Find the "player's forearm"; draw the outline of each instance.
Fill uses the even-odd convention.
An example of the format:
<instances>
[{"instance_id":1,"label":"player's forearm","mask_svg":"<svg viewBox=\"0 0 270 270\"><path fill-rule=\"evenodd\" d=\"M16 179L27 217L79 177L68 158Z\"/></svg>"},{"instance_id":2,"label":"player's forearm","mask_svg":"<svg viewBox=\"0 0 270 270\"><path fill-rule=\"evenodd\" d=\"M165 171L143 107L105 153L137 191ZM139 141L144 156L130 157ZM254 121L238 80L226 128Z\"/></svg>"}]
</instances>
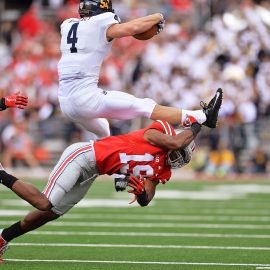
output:
<instances>
[{"instance_id":1,"label":"player's forearm","mask_svg":"<svg viewBox=\"0 0 270 270\"><path fill-rule=\"evenodd\" d=\"M175 136L172 136L165 134L153 129L149 129L144 135L145 139L151 144L164 149L169 150L174 150L186 147L191 141L195 138L193 132L189 129L187 129L179 134Z\"/></svg>"},{"instance_id":2,"label":"player's forearm","mask_svg":"<svg viewBox=\"0 0 270 270\"><path fill-rule=\"evenodd\" d=\"M171 138L175 141L175 144L171 150L175 150L177 149L184 148L192 142L196 137L201 130L201 125L197 123L193 123L192 126L181 133Z\"/></svg>"},{"instance_id":3,"label":"player's forearm","mask_svg":"<svg viewBox=\"0 0 270 270\"><path fill-rule=\"evenodd\" d=\"M137 34L143 33L150 29L153 26L159 23L162 18L161 19L161 14L157 13L156 14L150 15L136 19L133 20L128 22L121 25L123 30L122 34L124 34L127 36L133 36Z\"/></svg>"}]
</instances>

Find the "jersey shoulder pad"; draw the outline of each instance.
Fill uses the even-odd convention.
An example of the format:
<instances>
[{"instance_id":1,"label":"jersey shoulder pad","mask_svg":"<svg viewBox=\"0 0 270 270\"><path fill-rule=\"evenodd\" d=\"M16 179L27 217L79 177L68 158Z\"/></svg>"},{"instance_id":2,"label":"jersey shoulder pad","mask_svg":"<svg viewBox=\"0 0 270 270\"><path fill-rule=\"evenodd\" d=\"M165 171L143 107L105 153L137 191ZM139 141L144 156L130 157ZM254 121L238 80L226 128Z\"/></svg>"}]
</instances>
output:
<instances>
[{"instance_id":1,"label":"jersey shoulder pad","mask_svg":"<svg viewBox=\"0 0 270 270\"><path fill-rule=\"evenodd\" d=\"M61 27L67 24L71 23L75 23L81 21L77 18L70 18L68 19L67 19L64 21L63 22L61 25Z\"/></svg>"},{"instance_id":2,"label":"jersey shoulder pad","mask_svg":"<svg viewBox=\"0 0 270 270\"><path fill-rule=\"evenodd\" d=\"M160 131L165 134L172 136L174 136L176 134L174 128L166 121L162 120L158 120L154 122L146 129L156 129Z\"/></svg>"},{"instance_id":3,"label":"jersey shoulder pad","mask_svg":"<svg viewBox=\"0 0 270 270\"><path fill-rule=\"evenodd\" d=\"M108 12L101 14L97 16L96 15L94 19L100 23L104 25L108 25L120 23L120 20L118 16L111 12Z\"/></svg>"}]
</instances>

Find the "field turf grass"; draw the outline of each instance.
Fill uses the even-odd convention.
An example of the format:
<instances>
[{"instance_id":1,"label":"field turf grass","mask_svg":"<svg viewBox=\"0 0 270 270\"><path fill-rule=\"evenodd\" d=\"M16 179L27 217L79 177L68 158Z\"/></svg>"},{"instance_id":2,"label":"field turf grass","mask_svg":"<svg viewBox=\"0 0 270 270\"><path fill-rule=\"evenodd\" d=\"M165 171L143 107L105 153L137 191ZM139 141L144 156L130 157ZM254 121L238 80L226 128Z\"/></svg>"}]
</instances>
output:
<instances>
[{"instance_id":1,"label":"field turf grass","mask_svg":"<svg viewBox=\"0 0 270 270\"><path fill-rule=\"evenodd\" d=\"M158 187L159 191L151 206L144 208L128 205L131 196L126 193L115 193L113 187L113 181L103 181L98 179L88 193L85 201L73 209L63 217L33 232L16 239L10 243L10 248L5 254L5 262L0 265L0 269L11 270L17 269L24 270L38 269L63 270L97 269L108 270L131 270L135 269L144 270L148 269L155 270L163 269L170 270L181 269L185 270L266 269L270 269L270 181L252 181L182 182L173 181ZM9 190L0 186L0 228L6 227L19 219L32 208L25 204ZM35 180L34 184L42 188L45 182Z\"/></svg>"}]
</instances>

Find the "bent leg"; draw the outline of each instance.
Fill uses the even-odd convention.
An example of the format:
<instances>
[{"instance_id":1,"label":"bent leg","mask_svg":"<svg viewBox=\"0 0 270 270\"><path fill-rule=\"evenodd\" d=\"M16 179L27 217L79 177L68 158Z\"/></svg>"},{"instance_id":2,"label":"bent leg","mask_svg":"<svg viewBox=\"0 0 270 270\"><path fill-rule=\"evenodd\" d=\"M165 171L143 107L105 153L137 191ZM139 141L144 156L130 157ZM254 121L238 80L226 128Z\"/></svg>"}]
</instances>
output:
<instances>
[{"instance_id":1,"label":"bent leg","mask_svg":"<svg viewBox=\"0 0 270 270\"><path fill-rule=\"evenodd\" d=\"M102 93L99 93L100 102L96 112L100 117L104 117L112 119L127 120L134 119L138 117L144 117L149 118L153 120L163 120L167 121L171 124L181 124L185 120L188 115L195 117L199 123L205 122L206 118L205 113L201 110L193 111L189 111L171 107L158 105L154 100L147 98L137 98L134 96L123 92L117 91L109 91L104 94L104 90Z\"/></svg>"},{"instance_id":2,"label":"bent leg","mask_svg":"<svg viewBox=\"0 0 270 270\"><path fill-rule=\"evenodd\" d=\"M0 163L0 182L4 185L9 188L20 197L29 203L36 208L40 210L48 210L52 207L49 201L44 194L41 193L34 185L30 184L18 179L12 175L9 174L5 172L4 168L3 168Z\"/></svg>"},{"instance_id":3,"label":"bent leg","mask_svg":"<svg viewBox=\"0 0 270 270\"><path fill-rule=\"evenodd\" d=\"M44 211L36 210L32 212L25 216L25 218L20 222L23 233L27 233L28 232L36 229L42 226L48 222L56 219L60 216L51 211Z\"/></svg>"},{"instance_id":4,"label":"bent leg","mask_svg":"<svg viewBox=\"0 0 270 270\"><path fill-rule=\"evenodd\" d=\"M153 111L156 105L155 101L149 98L137 98L130 94L124 92L116 91L108 91L106 95L99 93L101 101L99 106L98 111L101 117L104 117L112 119L127 120L134 119L138 117L143 117L150 118Z\"/></svg>"},{"instance_id":5,"label":"bent leg","mask_svg":"<svg viewBox=\"0 0 270 270\"><path fill-rule=\"evenodd\" d=\"M170 123L171 124L178 124L182 123L182 110L176 108L158 105L156 105L152 113L150 118L153 120L164 120Z\"/></svg>"},{"instance_id":6,"label":"bent leg","mask_svg":"<svg viewBox=\"0 0 270 270\"><path fill-rule=\"evenodd\" d=\"M110 128L108 120L104 118L98 118L90 119L84 118L86 119L80 119L78 123L85 129L91 133L90 137L88 138L91 140L95 140L103 138L110 136Z\"/></svg>"},{"instance_id":7,"label":"bent leg","mask_svg":"<svg viewBox=\"0 0 270 270\"><path fill-rule=\"evenodd\" d=\"M45 195L39 191L36 187L31 184L24 182L21 180L17 180L13 185L11 189L14 192L20 197L29 203L34 207L42 211L48 210L51 209L52 205L51 204Z\"/></svg>"},{"instance_id":8,"label":"bent leg","mask_svg":"<svg viewBox=\"0 0 270 270\"><path fill-rule=\"evenodd\" d=\"M60 216L50 211L44 211L36 210L25 216L25 218L21 221L15 223L9 227L4 229L1 234L1 236L4 240L8 242L28 232L36 229L40 227L50 221L56 219Z\"/></svg>"}]
</instances>

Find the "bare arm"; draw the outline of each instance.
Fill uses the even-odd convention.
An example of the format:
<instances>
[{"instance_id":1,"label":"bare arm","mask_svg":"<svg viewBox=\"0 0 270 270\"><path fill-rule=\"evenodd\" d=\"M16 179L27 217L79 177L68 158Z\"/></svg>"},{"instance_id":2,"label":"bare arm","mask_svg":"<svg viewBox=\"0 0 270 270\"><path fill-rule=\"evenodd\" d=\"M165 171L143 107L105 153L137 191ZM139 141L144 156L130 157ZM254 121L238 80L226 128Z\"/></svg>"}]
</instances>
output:
<instances>
[{"instance_id":1,"label":"bare arm","mask_svg":"<svg viewBox=\"0 0 270 270\"><path fill-rule=\"evenodd\" d=\"M149 142L151 144L164 149L170 150L174 150L182 148L184 148L192 142L196 136L198 134L194 134L194 133L191 129L187 129L175 136L173 136L167 135L155 129L150 129L145 132L144 136L145 140Z\"/></svg>"},{"instance_id":2,"label":"bare arm","mask_svg":"<svg viewBox=\"0 0 270 270\"><path fill-rule=\"evenodd\" d=\"M150 29L153 26L159 23L163 18L161 14L160 13L156 13L156 14L149 15L147 16L132 20L126 23L120 24L114 24L108 28L106 35L107 36L107 40L111 40L115 38L120 38L128 36L133 36L137 34L143 33Z\"/></svg>"}]
</instances>

